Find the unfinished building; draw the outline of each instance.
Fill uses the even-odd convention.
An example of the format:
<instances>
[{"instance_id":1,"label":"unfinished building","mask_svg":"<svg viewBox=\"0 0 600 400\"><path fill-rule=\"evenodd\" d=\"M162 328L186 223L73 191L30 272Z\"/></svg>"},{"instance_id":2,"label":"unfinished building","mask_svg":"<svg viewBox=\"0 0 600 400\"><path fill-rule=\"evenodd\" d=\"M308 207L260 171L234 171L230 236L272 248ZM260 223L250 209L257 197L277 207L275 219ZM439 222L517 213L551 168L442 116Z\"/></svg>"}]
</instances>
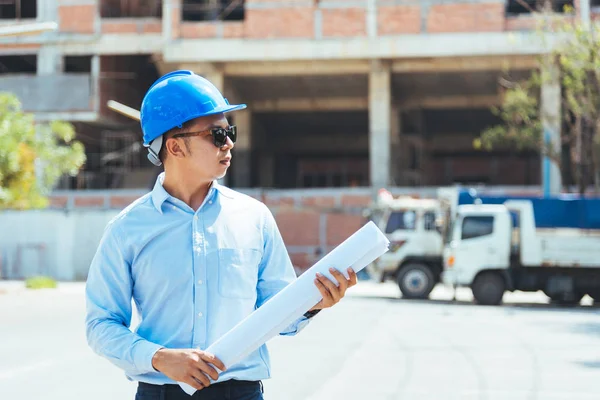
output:
<instances>
[{"instance_id":1,"label":"unfinished building","mask_svg":"<svg viewBox=\"0 0 600 400\"><path fill-rule=\"evenodd\" d=\"M475 150L471 142L484 128L498 122L489 109L500 102L498 78L506 66L514 77L525 77L535 67L541 48L532 38L533 21L528 4L534 6L537 1L472 0L382 1L310 0L299 2L257 0L26 0L0 0L0 23L31 20L59 22L59 30L37 36L0 39L0 90L14 91L39 121L60 118L74 122L88 153L88 161L78 177L61 180L60 189L114 189L150 187L156 174L140 146L140 125L107 109L106 102L111 99L138 109L145 91L158 76L173 69L190 69L211 79L231 101L248 103L249 109L231 117L241 132L227 184L242 188L296 188L374 186L432 186L459 183L481 183L491 185L536 185L540 183L540 157L534 152L495 151L490 153ZM555 1L555 12L561 13L565 4L578 8L578 1Z\"/></svg>"}]
</instances>

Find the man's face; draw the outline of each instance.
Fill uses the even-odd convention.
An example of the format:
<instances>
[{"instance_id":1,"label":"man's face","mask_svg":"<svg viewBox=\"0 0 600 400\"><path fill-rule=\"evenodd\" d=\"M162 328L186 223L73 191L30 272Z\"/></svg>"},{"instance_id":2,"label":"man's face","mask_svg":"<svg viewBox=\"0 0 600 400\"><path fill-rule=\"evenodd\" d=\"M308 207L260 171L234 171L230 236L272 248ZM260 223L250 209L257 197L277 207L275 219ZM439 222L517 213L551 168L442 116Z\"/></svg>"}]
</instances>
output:
<instances>
[{"instance_id":1,"label":"man's face","mask_svg":"<svg viewBox=\"0 0 600 400\"><path fill-rule=\"evenodd\" d=\"M199 118L179 133L169 140L176 140L181 154L175 161L182 164L189 172L195 174L199 179L211 181L215 179L219 179L225 176L227 170L230 165L231 155L231 149L235 146L229 137L224 146L219 148L215 145L211 130L215 128L230 128L229 124L223 113L210 116ZM185 133L193 133L183 137L177 136Z\"/></svg>"}]
</instances>

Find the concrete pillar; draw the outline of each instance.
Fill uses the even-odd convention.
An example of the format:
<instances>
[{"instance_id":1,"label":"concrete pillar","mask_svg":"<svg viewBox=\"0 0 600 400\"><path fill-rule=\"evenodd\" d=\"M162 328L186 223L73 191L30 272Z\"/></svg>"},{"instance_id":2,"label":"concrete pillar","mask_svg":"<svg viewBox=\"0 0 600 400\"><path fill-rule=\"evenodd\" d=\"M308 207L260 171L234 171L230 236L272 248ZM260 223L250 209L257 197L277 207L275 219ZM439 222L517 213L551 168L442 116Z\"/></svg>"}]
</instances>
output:
<instances>
[{"instance_id":1,"label":"concrete pillar","mask_svg":"<svg viewBox=\"0 0 600 400\"><path fill-rule=\"evenodd\" d=\"M559 73L556 67L550 68L550 79L542 85L541 92L541 113L545 146L550 146L555 154L561 155L561 91L559 77ZM562 188L561 175L558 165L550 160L550 158L541 156L542 168L542 185L545 196L559 194Z\"/></svg>"},{"instance_id":2,"label":"concrete pillar","mask_svg":"<svg viewBox=\"0 0 600 400\"><path fill-rule=\"evenodd\" d=\"M92 82L93 110L98 113L100 112L100 71L101 67L100 64L100 55L93 55L91 62L91 78Z\"/></svg>"},{"instance_id":3,"label":"concrete pillar","mask_svg":"<svg viewBox=\"0 0 600 400\"><path fill-rule=\"evenodd\" d=\"M173 22L173 9L171 4L171 0L162 0L162 31L163 43L167 44L172 40Z\"/></svg>"},{"instance_id":4,"label":"concrete pillar","mask_svg":"<svg viewBox=\"0 0 600 400\"><path fill-rule=\"evenodd\" d=\"M378 16L376 0L367 0L366 7L367 11L366 12L366 18L367 36L370 38L376 38L378 34Z\"/></svg>"},{"instance_id":5,"label":"concrete pillar","mask_svg":"<svg viewBox=\"0 0 600 400\"><path fill-rule=\"evenodd\" d=\"M58 19L58 3L60 3L56 1L42 0L37 0L36 7L37 5L37 20L42 21L51 21L56 22Z\"/></svg>"},{"instance_id":6,"label":"concrete pillar","mask_svg":"<svg viewBox=\"0 0 600 400\"><path fill-rule=\"evenodd\" d=\"M371 64L371 68L369 76L369 147L370 169L370 182L371 186L374 190L375 195L380 188L388 187L390 182L390 154L391 108L391 71L389 63L381 60L373 60Z\"/></svg>"},{"instance_id":7,"label":"concrete pillar","mask_svg":"<svg viewBox=\"0 0 600 400\"><path fill-rule=\"evenodd\" d=\"M162 33L164 46L169 44L173 39L179 38L180 24L182 17L182 0L163 0L162 5Z\"/></svg>"},{"instance_id":8,"label":"concrete pillar","mask_svg":"<svg viewBox=\"0 0 600 400\"><path fill-rule=\"evenodd\" d=\"M38 75L46 75L57 74L62 73L64 64L64 59L57 46L47 45L41 47L38 52L37 57L37 71Z\"/></svg>"},{"instance_id":9,"label":"concrete pillar","mask_svg":"<svg viewBox=\"0 0 600 400\"><path fill-rule=\"evenodd\" d=\"M580 16L582 25L587 29L590 27L591 21L590 14L591 16L590 1L591 0L579 0Z\"/></svg>"},{"instance_id":10,"label":"concrete pillar","mask_svg":"<svg viewBox=\"0 0 600 400\"><path fill-rule=\"evenodd\" d=\"M236 187L250 187L252 182L252 112L248 109L237 111L233 113L233 121L237 127L238 135L236 143L233 152L233 185Z\"/></svg>"}]
</instances>

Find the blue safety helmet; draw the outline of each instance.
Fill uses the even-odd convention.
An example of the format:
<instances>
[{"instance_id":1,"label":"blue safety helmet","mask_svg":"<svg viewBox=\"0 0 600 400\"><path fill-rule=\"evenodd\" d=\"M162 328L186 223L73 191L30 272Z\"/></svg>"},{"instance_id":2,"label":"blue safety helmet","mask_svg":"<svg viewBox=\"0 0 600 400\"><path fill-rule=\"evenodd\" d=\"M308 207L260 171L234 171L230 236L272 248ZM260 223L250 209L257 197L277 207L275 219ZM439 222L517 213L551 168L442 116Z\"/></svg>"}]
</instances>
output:
<instances>
[{"instance_id":1,"label":"blue safety helmet","mask_svg":"<svg viewBox=\"0 0 600 400\"><path fill-rule=\"evenodd\" d=\"M162 135L175 127L181 128L184 123L196 118L238 110L246 108L246 104L230 105L217 88L208 80L188 70L179 70L168 73L157 80L150 88L143 99L140 114L140 119L143 136L144 145L149 151L148 159L156 165L160 165L158 154L162 145Z\"/></svg>"}]
</instances>

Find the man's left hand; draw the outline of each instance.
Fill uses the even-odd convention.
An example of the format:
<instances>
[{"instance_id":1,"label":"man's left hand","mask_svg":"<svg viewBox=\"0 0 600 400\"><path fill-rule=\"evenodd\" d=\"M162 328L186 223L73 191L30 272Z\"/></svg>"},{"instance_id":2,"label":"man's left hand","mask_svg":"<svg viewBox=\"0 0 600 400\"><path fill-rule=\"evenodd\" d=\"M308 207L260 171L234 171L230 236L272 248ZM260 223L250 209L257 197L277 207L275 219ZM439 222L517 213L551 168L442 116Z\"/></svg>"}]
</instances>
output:
<instances>
[{"instance_id":1,"label":"man's left hand","mask_svg":"<svg viewBox=\"0 0 600 400\"><path fill-rule=\"evenodd\" d=\"M340 301L345 295L347 289L357 284L357 274L350 268L348 268L349 279L346 279L343 274L334 268L330 268L330 272L340 284L337 285L329 279L323 275L318 273L315 280L315 284L319 290L323 298L318 304L313 307L310 311L318 310L332 307Z\"/></svg>"}]
</instances>

